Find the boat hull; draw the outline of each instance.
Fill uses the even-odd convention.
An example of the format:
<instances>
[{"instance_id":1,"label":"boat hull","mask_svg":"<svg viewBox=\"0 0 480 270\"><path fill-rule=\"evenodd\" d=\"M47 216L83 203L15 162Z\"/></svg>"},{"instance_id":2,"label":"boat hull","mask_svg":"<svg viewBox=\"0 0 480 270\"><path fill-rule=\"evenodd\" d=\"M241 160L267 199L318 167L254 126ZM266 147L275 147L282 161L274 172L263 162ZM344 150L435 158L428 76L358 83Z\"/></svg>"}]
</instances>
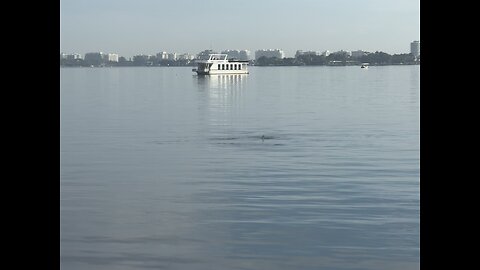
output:
<instances>
[{"instance_id":1,"label":"boat hull","mask_svg":"<svg viewBox=\"0 0 480 270\"><path fill-rule=\"evenodd\" d=\"M250 72L243 70L233 70L229 71L223 70L218 70L202 71L196 70L195 72L199 75L215 75L232 74L247 74Z\"/></svg>"}]
</instances>

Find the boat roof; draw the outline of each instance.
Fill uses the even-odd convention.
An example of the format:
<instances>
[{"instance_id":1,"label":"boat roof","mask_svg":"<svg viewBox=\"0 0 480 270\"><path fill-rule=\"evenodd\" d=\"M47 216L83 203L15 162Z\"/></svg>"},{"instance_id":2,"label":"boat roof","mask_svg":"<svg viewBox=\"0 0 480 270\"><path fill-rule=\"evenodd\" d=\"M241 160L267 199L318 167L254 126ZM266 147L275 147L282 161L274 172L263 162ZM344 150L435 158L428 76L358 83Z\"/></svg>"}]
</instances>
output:
<instances>
[{"instance_id":1,"label":"boat roof","mask_svg":"<svg viewBox=\"0 0 480 270\"><path fill-rule=\"evenodd\" d=\"M211 63L211 61L219 61L236 62L250 62L247 60L227 59L228 55L226 54L209 54L209 58L206 60L200 60L197 62L207 62Z\"/></svg>"},{"instance_id":2,"label":"boat roof","mask_svg":"<svg viewBox=\"0 0 480 270\"><path fill-rule=\"evenodd\" d=\"M209 59L207 60L226 60L228 56L227 54L209 54Z\"/></svg>"}]
</instances>

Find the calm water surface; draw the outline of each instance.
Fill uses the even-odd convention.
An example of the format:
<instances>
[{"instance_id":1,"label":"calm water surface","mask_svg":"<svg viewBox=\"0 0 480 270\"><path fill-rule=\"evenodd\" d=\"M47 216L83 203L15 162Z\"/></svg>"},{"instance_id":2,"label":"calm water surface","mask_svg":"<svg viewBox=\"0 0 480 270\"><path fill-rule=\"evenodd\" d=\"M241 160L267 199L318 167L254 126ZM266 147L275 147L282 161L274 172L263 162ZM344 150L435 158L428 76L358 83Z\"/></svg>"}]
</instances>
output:
<instances>
[{"instance_id":1,"label":"calm water surface","mask_svg":"<svg viewBox=\"0 0 480 270\"><path fill-rule=\"evenodd\" d=\"M221 75L201 77L192 74L191 67L163 68L61 68L61 164L60 241L62 270L97 269L107 270L156 269L257 269L261 270L308 269L419 269L419 66L386 66L363 69L359 67L250 67L250 75Z\"/></svg>"}]
</instances>

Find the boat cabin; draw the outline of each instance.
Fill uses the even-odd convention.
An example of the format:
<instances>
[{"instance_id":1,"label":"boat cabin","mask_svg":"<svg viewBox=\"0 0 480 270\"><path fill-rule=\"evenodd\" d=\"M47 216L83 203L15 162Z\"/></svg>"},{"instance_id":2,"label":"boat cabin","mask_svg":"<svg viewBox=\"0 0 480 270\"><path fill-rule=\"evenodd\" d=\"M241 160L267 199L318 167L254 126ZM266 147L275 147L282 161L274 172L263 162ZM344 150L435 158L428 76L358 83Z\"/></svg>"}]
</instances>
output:
<instances>
[{"instance_id":1,"label":"boat cabin","mask_svg":"<svg viewBox=\"0 0 480 270\"><path fill-rule=\"evenodd\" d=\"M221 74L248 74L247 65L248 67L248 61L245 60L227 59L227 54L210 54L208 60L197 60L197 69L192 69L200 75Z\"/></svg>"}]
</instances>

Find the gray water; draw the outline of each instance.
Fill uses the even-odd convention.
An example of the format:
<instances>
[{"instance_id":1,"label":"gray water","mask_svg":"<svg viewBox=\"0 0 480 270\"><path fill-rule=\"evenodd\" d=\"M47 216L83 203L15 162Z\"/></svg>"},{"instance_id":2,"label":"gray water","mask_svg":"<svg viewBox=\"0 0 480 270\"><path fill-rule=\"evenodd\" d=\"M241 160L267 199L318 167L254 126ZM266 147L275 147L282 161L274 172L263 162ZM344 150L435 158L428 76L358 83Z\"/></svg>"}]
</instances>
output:
<instances>
[{"instance_id":1,"label":"gray water","mask_svg":"<svg viewBox=\"0 0 480 270\"><path fill-rule=\"evenodd\" d=\"M126 68L60 68L61 111L60 250L62 270L93 269L111 270L148 269L251 269L268 270L299 269L419 269L419 66L373 66L366 70L359 67L250 67L249 75L220 75L201 77L193 74L190 67Z\"/></svg>"}]
</instances>

